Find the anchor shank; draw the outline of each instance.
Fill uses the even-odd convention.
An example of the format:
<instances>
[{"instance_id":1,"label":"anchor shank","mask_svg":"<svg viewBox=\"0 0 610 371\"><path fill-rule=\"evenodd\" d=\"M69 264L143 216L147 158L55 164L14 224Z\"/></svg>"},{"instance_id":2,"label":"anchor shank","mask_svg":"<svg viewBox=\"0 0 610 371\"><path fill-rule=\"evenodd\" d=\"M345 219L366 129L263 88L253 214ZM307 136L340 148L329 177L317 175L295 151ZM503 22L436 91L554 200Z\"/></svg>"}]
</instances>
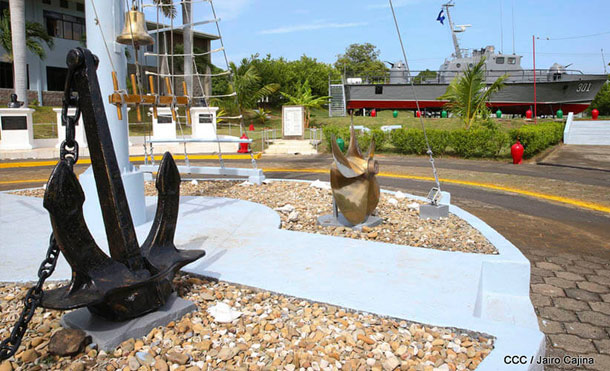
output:
<instances>
[{"instance_id":1,"label":"anchor shank","mask_svg":"<svg viewBox=\"0 0 610 371\"><path fill-rule=\"evenodd\" d=\"M70 52L67 59L69 68L75 68L73 81L72 85L78 93L83 121L87 138L94 176L105 227L110 253L113 259L124 264L132 270L140 270L145 268L145 263L140 251L119 168L103 104L96 72L97 60L87 49L77 48Z\"/></svg>"}]
</instances>

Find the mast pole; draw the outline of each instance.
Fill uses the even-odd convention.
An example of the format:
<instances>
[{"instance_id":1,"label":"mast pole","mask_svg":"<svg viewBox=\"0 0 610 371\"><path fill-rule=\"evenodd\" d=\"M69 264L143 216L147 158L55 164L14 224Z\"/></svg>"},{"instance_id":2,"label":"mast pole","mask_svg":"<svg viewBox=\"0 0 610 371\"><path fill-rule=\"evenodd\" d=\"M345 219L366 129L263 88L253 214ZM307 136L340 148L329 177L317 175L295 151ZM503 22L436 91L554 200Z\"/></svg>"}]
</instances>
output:
<instances>
[{"instance_id":1,"label":"mast pole","mask_svg":"<svg viewBox=\"0 0 610 371\"><path fill-rule=\"evenodd\" d=\"M534 86L534 122L536 125L537 121L537 114L536 110L537 106L536 81L536 72L535 55L536 57L535 50L535 35L532 36L533 44L533 66Z\"/></svg>"},{"instance_id":2,"label":"mast pole","mask_svg":"<svg viewBox=\"0 0 610 371\"><path fill-rule=\"evenodd\" d=\"M454 6L455 5L450 2L449 3L443 4L447 13L447 16L453 41L455 52L457 58L462 58L462 56L457 37L455 34L454 29L453 23L451 19L449 8Z\"/></svg>"}]
</instances>

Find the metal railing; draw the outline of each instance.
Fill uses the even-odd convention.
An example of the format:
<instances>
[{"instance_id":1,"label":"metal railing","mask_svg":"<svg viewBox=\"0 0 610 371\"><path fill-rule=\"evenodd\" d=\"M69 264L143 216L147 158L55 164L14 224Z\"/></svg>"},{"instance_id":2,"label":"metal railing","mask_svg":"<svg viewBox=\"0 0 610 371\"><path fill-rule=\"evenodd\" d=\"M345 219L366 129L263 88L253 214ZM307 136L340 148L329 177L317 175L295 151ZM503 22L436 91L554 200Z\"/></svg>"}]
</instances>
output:
<instances>
[{"instance_id":1,"label":"metal railing","mask_svg":"<svg viewBox=\"0 0 610 371\"><path fill-rule=\"evenodd\" d=\"M441 84L448 83L465 70L445 70L439 71L423 70L411 70L409 73L405 71L404 79L406 84L410 84L412 79L415 84ZM534 82L534 69L520 69L518 70L485 70L485 78L497 78L505 74L509 75L508 81L516 81ZM546 69L535 69L536 82L557 81L561 81L561 76L566 75L585 75L581 70L562 70L559 72ZM359 85L360 84L347 84L348 79L361 79L363 85L378 84L390 84L390 71L383 75L369 75L344 77L341 81L332 81L331 84ZM428 74L435 73L436 77L417 76L421 73L426 73Z\"/></svg>"}]
</instances>

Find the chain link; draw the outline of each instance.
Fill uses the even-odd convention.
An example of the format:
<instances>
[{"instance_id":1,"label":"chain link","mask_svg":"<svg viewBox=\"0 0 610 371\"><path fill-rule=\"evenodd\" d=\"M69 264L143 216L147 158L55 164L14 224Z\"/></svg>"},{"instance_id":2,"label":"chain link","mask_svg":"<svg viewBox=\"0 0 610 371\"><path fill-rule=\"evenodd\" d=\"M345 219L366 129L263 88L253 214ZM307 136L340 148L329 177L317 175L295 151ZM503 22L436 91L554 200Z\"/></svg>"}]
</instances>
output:
<instances>
[{"instance_id":1,"label":"chain link","mask_svg":"<svg viewBox=\"0 0 610 371\"><path fill-rule=\"evenodd\" d=\"M43 289L43 285L45 281L54 271L60 252L59 248L52 232L51 235L49 245L45 258L41 264L38 271L38 280L37 284L28 290L23 301L24 307L9 336L0 343L0 360L5 360L13 356L18 349L29 324L36 310L40 305L44 294ZM72 95L72 82L74 74L74 70L70 68L68 74L66 81L63 100L61 119L66 128L66 137L60 146L60 160L66 162L72 169L74 164L78 161L78 156L79 148L78 143L75 139L75 128L76 124L80 118L80 106L78 96ZM75 107L75 115L69 116L69 108Z\"/></svg>"},{"instance_id":2,"label":"chain link","mask_svg":"<svg viewBox=\"0 0 610 371\"><path fill-rule=\"evenodd\" d=\"M13 356L16 352L21 344L22 339L33 316L35 311L42 301L43 293L42 287L45 281L54 271L59 256L60 250L52 233L49 244L45 260L41 264L38 273L39 280L36 285L30 288L27 292L24 299L24 307L8 338L4 339L0 344L0 360L5 360Z\"/></svg>"}]
</instances>

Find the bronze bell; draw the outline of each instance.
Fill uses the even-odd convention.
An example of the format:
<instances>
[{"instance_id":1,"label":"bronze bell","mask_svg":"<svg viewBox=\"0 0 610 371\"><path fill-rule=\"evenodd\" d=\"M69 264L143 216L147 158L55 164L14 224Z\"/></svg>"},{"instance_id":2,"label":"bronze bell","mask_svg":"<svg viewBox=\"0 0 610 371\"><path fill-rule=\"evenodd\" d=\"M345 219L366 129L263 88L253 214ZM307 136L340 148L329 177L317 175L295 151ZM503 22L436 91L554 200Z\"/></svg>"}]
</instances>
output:
<instances>
[{"instance_id":1,"label":"bronze bell","mask_svg":"<svg viewBox=\"0 0 610 371\"><path fill-rule=\"evenodd\" d=\"M145 18L142 12L135 10L131 10L125 13L125 24L122 33L117 37L116 41L121 44L130 45L134 44L136 47L150 45L154 43L154 39L148 34L145 22Z\"/></svg>"}]
</instances>

